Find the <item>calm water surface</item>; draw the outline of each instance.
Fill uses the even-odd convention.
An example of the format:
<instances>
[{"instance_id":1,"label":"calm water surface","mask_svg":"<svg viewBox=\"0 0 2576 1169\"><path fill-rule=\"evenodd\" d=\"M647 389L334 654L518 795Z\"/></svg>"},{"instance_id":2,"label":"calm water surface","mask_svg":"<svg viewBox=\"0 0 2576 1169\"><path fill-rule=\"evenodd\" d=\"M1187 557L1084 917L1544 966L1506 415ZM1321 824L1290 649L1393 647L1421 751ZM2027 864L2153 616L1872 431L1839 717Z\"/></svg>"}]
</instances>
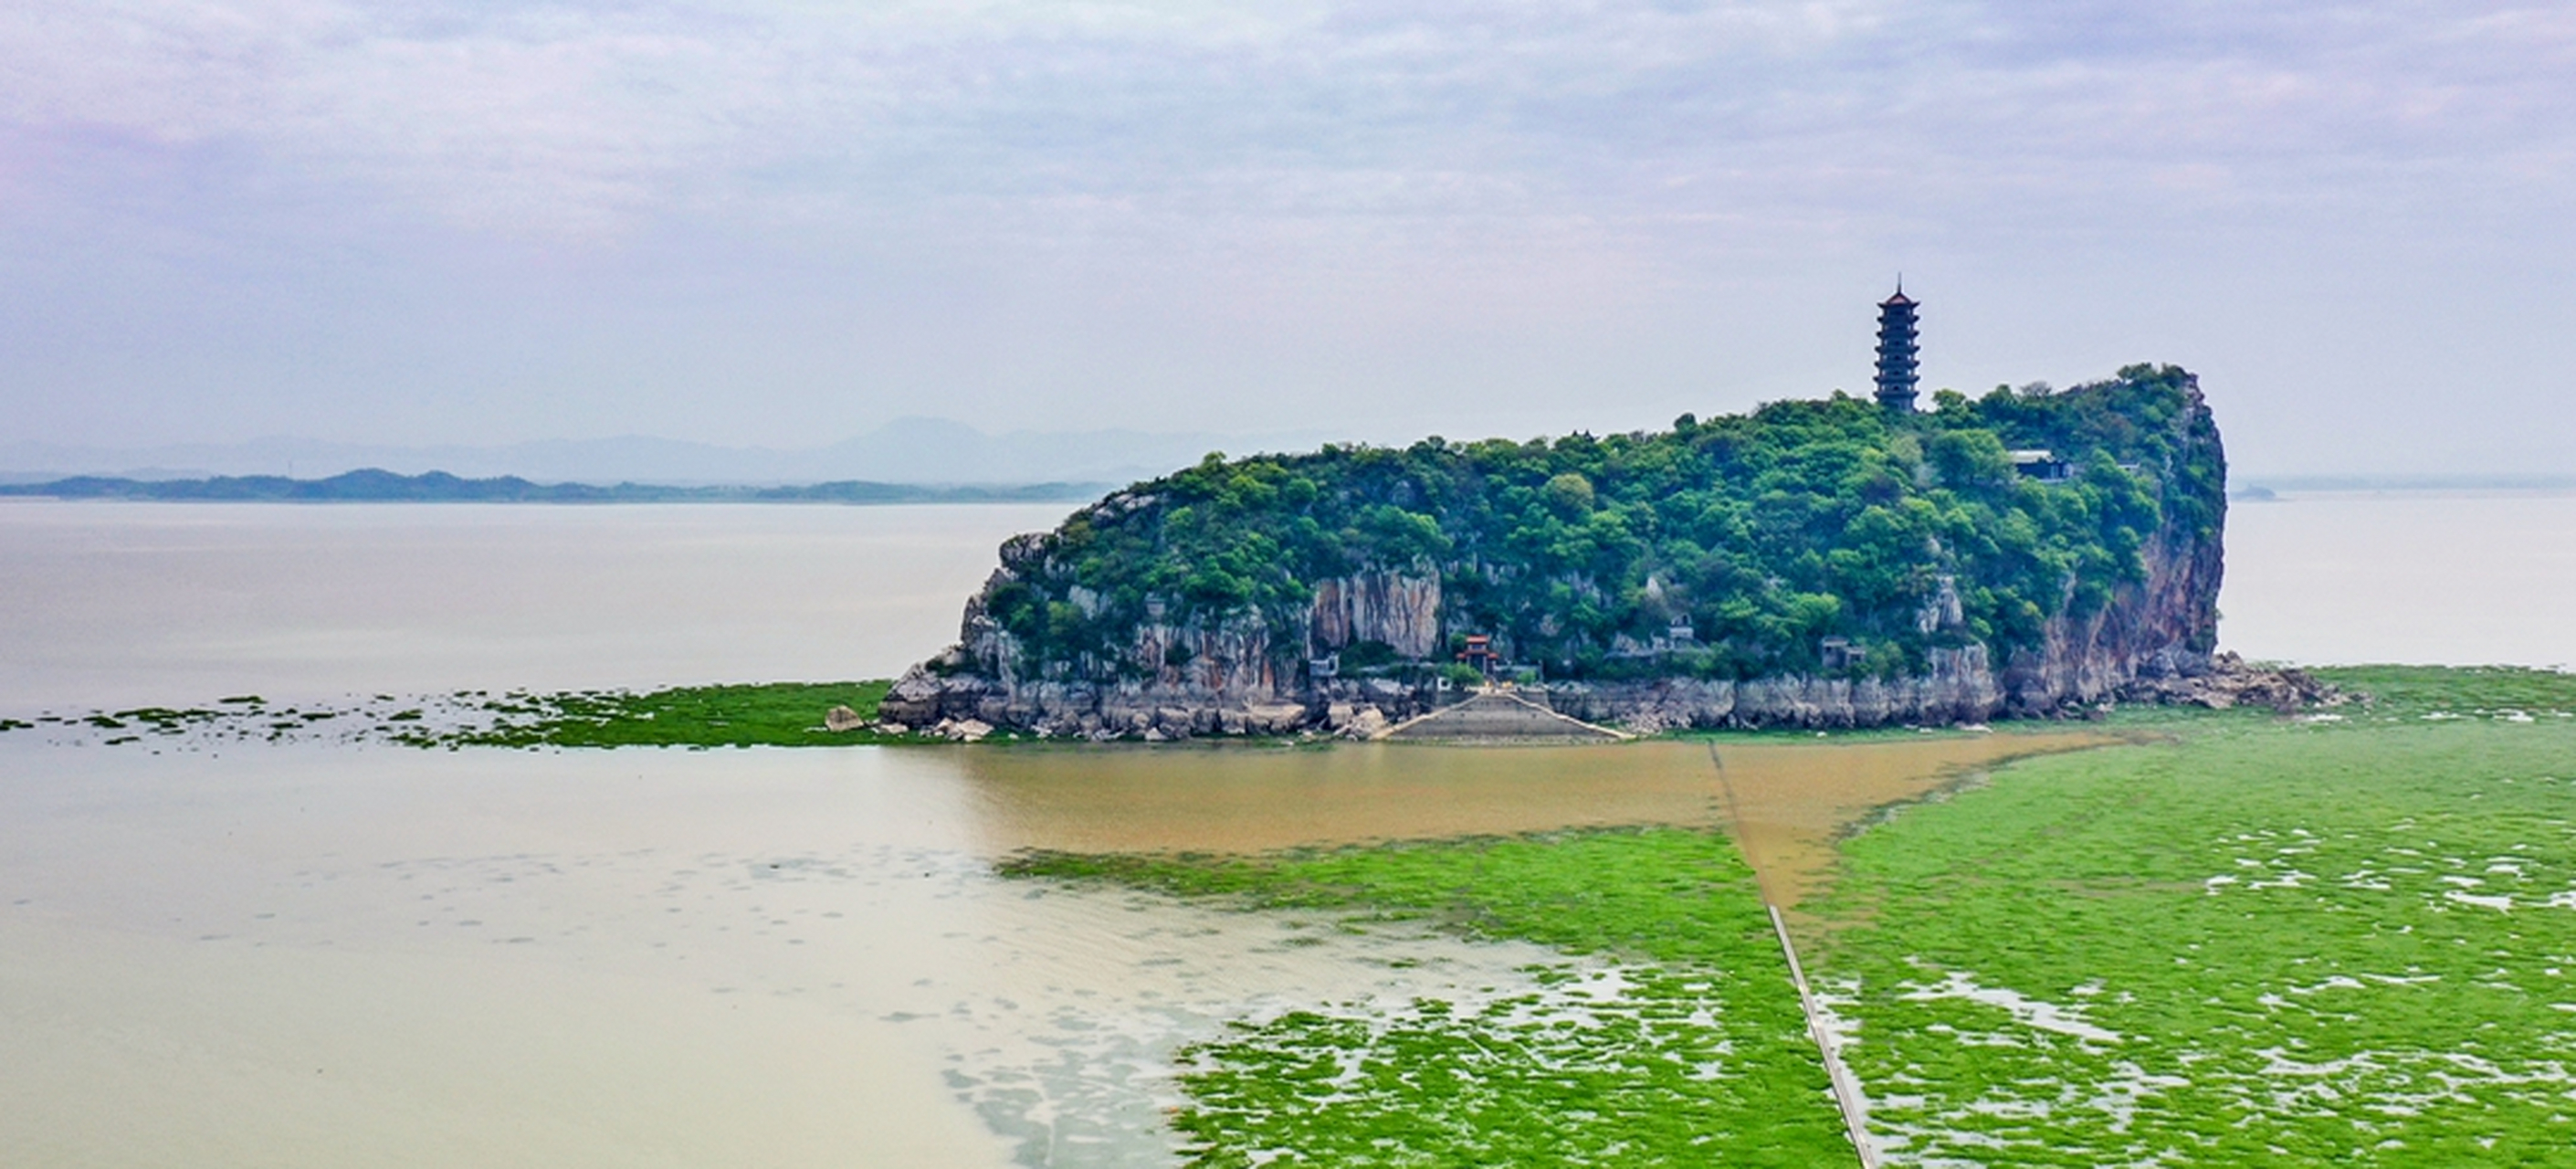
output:
<instances>
[{"instance_id":1,"label":"calm water surface","mask_svg":"<svg viewBox=\"0 0 2576 1169\"><path fill-rule=\"evenodd\" d=\"M2576 594L2576 492L2336 492L2285 495L2277 501L2232 503L2229 514L2221 641L2249 657L2321 664L2366 663L2576 665L2576 611L2560 601Z\"/></svg>"},{"instance_id":2,"label":"calm water surface","mask_svg":"<svg viewBox=\"0 0 2576 1169\"><path fill-rule=\"evenodd\" d=\"M693 682L889 677L955 638L963 600L995 568L997 544L1014 533L1053 527L1070 509L1063 505L873 507L720 505L586 507L464 504L232 505L0 500L0 710L46 705L196 702L249 691L275 698L326 698L349 692L643 686Z\"/></svg>"},{"instance_id":3,"label":"calm water surface","mask_svg":"<svg viewBox=\"0 0 2576 1169\"><path fill-rule=\"evenodd\" d=\"M1236 849L1630 822L1731 828L1782 902L1795 902L1828 868L1833 828L2015 752L2083 745L2007 735L1886 741L1492 749L1430 747L432 753L314 746L181 751L61 746L0 734L0 1163L59 1165L1148 1165L1170 1163L1171 1052L1234 1019L1326 1003L1512 993L1542 952L1180 906L1154 897L997 880L990 862L1017 849ZM297 507L7 503L0 515L0 712L217 697L884 675L944 643L1003 535L1051 525L1061 508L785 508ZM2251 654L2323 660L2553 661L2576 657L2568 623L2539 611L2567 591L2576 499L2290 502L2236 508L2225 636ZM2479 598L2471 613L2422 611L2433 594Z\"/></svg>"}]
</instances>

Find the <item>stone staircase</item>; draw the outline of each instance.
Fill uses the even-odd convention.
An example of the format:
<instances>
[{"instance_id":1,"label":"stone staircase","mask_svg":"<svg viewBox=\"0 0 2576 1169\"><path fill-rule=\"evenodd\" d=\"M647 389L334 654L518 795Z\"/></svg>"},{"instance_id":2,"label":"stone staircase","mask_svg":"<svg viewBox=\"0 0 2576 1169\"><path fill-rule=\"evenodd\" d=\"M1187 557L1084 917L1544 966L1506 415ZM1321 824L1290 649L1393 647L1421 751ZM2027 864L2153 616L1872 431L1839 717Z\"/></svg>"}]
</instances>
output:
<instances>
[{"instance_id":1,"label":"stone staircase","mask_svg":"<svg viewBox=\"0 0 2576 1169\"><path fill-rule=\"evenodd\" d=\"M1490 688L1474 693L1463 700L1396 724L1374 737L1385 741L1520 741L1591 742L1621 741L1634 737L1626 733L1573 718L1507 688Z\"/></svg>"}]
</instances>

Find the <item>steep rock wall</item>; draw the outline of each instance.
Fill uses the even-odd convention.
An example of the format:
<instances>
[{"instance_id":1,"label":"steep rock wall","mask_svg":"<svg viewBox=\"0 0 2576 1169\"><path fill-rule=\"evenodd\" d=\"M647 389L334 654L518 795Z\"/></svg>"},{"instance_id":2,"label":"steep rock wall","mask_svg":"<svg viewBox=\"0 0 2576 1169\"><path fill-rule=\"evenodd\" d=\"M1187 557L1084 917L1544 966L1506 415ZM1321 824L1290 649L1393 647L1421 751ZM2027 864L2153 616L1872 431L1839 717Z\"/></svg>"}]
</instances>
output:
<instances>
[{"instance_id":1,"label":"steep rock wall","mask_svg":"<svg viewBox=\"0 0 2576 1169\"><path fill-rule=\"evenodd\" d=\"M1736 681L1681 678L1546 684L1545 701L1573 717L1645 731L1679 727L1946 725L2010 716L2040 717L2103 701L2140 679L2191 677L2206 672L2215 629L2215 599L2223 562L2219 542L2161 529L2144 548L2145 579L2117 590L2110 603L2088 616L2051 617L2042 649L2018 654L1999 671L1983 644L1932 650L1920 675L1852 678L1786 675ZM1420 713L1445 698L1437 687L1376 679L1307 679L1299 661L1282 661L1266 624L1248 619L1208 628L1151 623L1137 627L1133 661L1157 663L1150 677L1109 680L1031 677L1013 643L969 604L964 642L931 669L917 668L902 680L883 708L883 718L915 726L962 718L1055 735L1188 737L1193 735L1337 730L1368 709L1393 722ZM1341 580L1319 590L1310 638L1321 649L1373 638L1419 655L1437 635L1436 583L1383 573L1356 588Z\"/></svg>"},{"instance_id":2,"label":"steep rock wall","mask_svg":"<svg viewBox=\"0 0 2576 1169\"><path fill-rule=\"evenodd\" d=\"M1405 659L1428 659L1437 653L1441 645L1441 581L1436 569L1415 572L1377 571L1323 581L1316 588L1311 611L1311 653L1318 658L1368 640L1384 643Z\"/></svg>"}]
</instances>

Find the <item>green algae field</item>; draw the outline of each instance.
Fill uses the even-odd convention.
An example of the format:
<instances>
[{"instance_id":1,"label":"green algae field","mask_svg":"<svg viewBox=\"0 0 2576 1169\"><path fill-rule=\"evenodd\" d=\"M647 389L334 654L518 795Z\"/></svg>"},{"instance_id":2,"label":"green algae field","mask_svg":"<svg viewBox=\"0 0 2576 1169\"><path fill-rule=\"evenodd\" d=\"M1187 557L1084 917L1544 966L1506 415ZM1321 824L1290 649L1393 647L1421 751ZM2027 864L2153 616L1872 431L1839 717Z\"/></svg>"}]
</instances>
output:
<instances>
[{"instance_id":1,"label":"green algae field","mask_svg":"<svg viewBox=\"0 0 2576 1169\"><path fill-rule=\"evenodd\" d=\"M610 747L635 746L844 746L890 739L872 730L830 731L821 725L825 709L846 705L863 719L871 717L892 683L877 681L836 683L779 683L672 687L643 692L610 691L512 695L482 702L483 708L503 717L488 728L469 732L420 732L415 745Z\"/></svg>"},{"instance_id":2,"label":"green algae field","mask_svg":"<svg viewBox=\"0 0 2576 1169\"><path fill-rule=\"evenodd\" d=\"M32 721L0 719L0 732L79 726L111 733L101 742L112 745L194 736L222 740L268 740L320 736L348 741L375 740L417 748L834 747L912 741L867 725L837 732L824 726L825 711L846 706L862 720L870 719L893 683L882 680L699 685L637 690L458 692L446 695L378 695L296 706L272 702L258 695L232 696L205 707L151 707L40 715Z\"/></svg>"},{"instance_id":3,"label":"green algae field","mask_svg":"<svg viewBox=\"0 0 2576 1169\"><path fill-rule=\"evenodd\" d=\"M2328 672L2369 699L2322 713L2140 711L2112 717L2137 743L2002 764L1935 799L1884 813L1843 841L1836 879L1794 913L1800 949L1867 1100L1868 1141L1887 1165L2576 1165L2576 677L2542 671L2386 669ZM1029 855L1009 868L1023 878L1107 881L1254 910L1322 915L1351 930L1385 917L1432 920L1468 936L1536 941L1565 955L1547 994L1489 1002L1321 1005L1257 1020L1185 1054L1187 1105L1174 1117L1195 1165L1855 1165L1751 871L1724 834L1663 827L1221 857Z\"/></svg>"},{"instance_id":4,"label":"green algae field","mask_svg":"<svg viewBox=\"0 0 2576 1169\"><path fill-rule=\"evenodd\" d=\"M1199 1166L1545 1164L1619 1166L1708 1165L1806 1166L1850 1161L1852 1154L1793 994L1750 870L1723 836L1699 830L1652 829L1281 854L1254 859L1033 856L1012 867L1021 875L1107 878L1187 896L1222 897L1248 908L1341 913L1341 928L1365 929L1373 918L1430 918L1472 937L1534 941L1566 955L1563 966L1538 972L1547 992L1469 1005L1422 999L1394 1012L1325 1008L1240 1024L1231 1036L1186 1053L1191 1106L1175 1118Z\"/></svg>"},{"instance_id":5,"label":"green algae field","mask_svg":"<svg viewBox=\"0 0 2576 1169\"><path fill-rule=\"evenodd\" d=\"M2329 721L2213 716L2186 720L2172 742L2020 762L1957 799L1909 810L1847 842L1844 877L1817 913L1828 924L1814 962L1853 1034L1842 1050L1872 1095L1871 1131L1894 1162L1999 1165L2205 1164L2576 1165L2576 717L2576 679L2530 671L2343 671L2347 685L2402 677L2404 691Z\"/></svg>"}]
</instances>

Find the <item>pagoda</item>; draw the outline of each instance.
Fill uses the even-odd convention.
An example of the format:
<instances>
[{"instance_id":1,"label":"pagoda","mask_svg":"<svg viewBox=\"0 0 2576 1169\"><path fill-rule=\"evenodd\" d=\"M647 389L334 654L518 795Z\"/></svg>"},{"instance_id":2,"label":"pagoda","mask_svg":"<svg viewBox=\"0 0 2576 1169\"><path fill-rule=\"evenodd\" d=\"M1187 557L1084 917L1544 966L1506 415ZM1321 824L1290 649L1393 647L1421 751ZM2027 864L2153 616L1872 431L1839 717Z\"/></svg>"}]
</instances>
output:
<instances>
[{"instance_id":1,"label":"pagoda","mask_svg":"<svg viewBox=\"0 0 2576 1169\"><path fill-rule=\"evenodd\" d=\"M1917 302L1903 294L1900 278L1895 295L1880 303L1875 398L1890 412L1912 413L1915 408L1917 373Z\"/></svg>"}]
</instances>

